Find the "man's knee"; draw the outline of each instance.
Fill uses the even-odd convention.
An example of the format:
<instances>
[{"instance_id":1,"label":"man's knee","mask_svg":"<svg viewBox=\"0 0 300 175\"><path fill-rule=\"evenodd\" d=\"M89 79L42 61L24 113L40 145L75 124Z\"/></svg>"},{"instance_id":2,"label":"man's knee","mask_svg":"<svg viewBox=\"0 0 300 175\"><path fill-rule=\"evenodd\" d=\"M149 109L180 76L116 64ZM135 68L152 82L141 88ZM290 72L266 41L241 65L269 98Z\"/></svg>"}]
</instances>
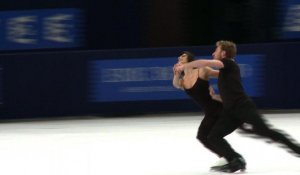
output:
<instances>
[{"instance_id":1,"label":"man's knee","mask_svg":"<svg viewBox=\"0 0 300 175\"><path fill-rule=\"evenodd\" d=\"M208 142L212 144L215 144L219 142L219 141L223 138L215 134L209 134L207 137Z\"/></svg>"},{"instance_id":2,"label":"man's knee","mask_svg":"<svg viewBox=\"0 0 300 175\"><path fill-rule=\"evenodd\" d=\"M208 142L208 137L207 139L208 135L202 132L199 132L196 137L200 142L204 144Z\"/></svg>"}]
</instances>

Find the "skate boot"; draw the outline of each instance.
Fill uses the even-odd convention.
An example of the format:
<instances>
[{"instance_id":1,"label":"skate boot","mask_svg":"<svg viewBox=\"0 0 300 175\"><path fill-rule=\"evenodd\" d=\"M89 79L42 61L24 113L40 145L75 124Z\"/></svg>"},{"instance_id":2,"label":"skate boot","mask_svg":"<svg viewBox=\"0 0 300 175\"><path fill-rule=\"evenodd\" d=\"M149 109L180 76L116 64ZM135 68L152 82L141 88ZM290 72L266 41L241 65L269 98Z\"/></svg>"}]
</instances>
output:
<instances>
[{"instance_id":1,"label":"skate boot","mask_svg":"<svg viewBox=\"0 0 300 175\"><path fill-rule=\"evenodd\" d=\"M217 168L226 164L228 164L228 161L223 157L222 157L215 163L214 164L214 165L209 168L212 170L213 170Z\"/></svg>"},{"instance_id":2,"label":"skate boot","mask_svg":"<svg viewBox=\"0 0 300 175\"><path fill-rule=\"evenodd\" d=\"M210 170L220 172L233 173L239 171L243 171L241 172L245 171L246 167L246 165L245 161L242 157L239 157L235 158L227 164L226 164L222 166L217 166Z\"/></svg>"}]
</instances>

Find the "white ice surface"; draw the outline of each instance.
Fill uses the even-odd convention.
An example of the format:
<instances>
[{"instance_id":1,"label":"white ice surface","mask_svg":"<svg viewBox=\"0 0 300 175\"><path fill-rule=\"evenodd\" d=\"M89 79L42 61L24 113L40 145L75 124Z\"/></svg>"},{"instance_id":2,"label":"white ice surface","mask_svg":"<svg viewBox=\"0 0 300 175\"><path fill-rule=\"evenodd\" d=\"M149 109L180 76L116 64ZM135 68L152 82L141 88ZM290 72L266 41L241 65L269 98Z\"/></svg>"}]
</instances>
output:
<instances>
[{"instance_id":1,"label":"white ice surface","mask_svg":"<svg viewBox=\"0 0 300 175\"><path fill-rule=\"evenodd\" d=\"M94 118L88 117L84 119L41 121L11 122L0 124L0 174L5 175L197 175L220 174L209 172L209 168L218 158L202 146L196 139L196 133L203 116L199 115L165 116L139 116L132 118ZM290 154L285 150L273 144L268 144L262 140L245 137L236 132L226 137L232 146L237 151L243 155L247 162L247 174L256 175L300 175L300 159ZM290 114L265 114L266 118L277 128L285 131L300 142L300 113Z\"/></svg>"}]
</instances>

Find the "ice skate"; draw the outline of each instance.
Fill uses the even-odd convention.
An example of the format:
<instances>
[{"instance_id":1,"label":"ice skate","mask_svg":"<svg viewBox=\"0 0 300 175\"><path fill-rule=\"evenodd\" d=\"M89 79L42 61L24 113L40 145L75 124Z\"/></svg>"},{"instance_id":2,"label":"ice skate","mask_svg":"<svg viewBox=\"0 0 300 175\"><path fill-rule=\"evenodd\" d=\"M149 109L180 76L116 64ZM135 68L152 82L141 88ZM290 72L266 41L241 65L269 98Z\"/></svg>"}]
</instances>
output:
<instances>
[{"instance_id":1,"label":"ice skate","mask_svg":"<svg viewBox=\"0 0 300 175\"><path fill-rule=\"evenodd\" d=\"M213 170L221 166L228 164L228 161L223 157L221 157L218 161L213 164L214 165L209 168L212 170Z\"/></svg>"},{"instance_id":2,"label":"ice skate","mask_svg":"<svg viewBox=\"0 0 300 175\"><path fill-rule=\"evenodd\" d=\"M245 161L242 157L239 157L235 158L227 164L220 166L216 166L210 170L214 171L219 172L233 173L239 171L244 172L246 169L246 165Z\"/></svg>"}]
</instances>

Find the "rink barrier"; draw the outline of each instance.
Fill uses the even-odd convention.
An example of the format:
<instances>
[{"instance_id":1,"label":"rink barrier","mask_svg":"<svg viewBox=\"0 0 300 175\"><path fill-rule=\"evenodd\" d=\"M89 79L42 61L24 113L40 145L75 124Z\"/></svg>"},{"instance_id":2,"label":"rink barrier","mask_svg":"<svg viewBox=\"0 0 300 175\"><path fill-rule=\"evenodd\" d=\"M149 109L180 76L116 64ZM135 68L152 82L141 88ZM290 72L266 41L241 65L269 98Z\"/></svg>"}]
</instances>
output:
<instances>
[{"instance_id":1,"label":"rink barrier","mask_svg":"<svg viewBox=\"0 0 300 175\"><path fill-rule=\"evenodd\" d=\"M1 118L18 118L81 115L122 116L147 113L184 112L202 111L183 92L172 87L172 67L181 51L186 50L193 52L198 57L209 58L215 46L195 46L189 47L107 50L73 51L48 51L0 54L0 112ZM288 43L271 43L238 45L238 53L237 60L241 68L246 90L260 109L299 109L300 89L299 77L300 73L298 66L300 61L298 57L300 53L300 44L296 42ZM212 84L216 85L213 79Z\"/></svg>"}]
</instances>

